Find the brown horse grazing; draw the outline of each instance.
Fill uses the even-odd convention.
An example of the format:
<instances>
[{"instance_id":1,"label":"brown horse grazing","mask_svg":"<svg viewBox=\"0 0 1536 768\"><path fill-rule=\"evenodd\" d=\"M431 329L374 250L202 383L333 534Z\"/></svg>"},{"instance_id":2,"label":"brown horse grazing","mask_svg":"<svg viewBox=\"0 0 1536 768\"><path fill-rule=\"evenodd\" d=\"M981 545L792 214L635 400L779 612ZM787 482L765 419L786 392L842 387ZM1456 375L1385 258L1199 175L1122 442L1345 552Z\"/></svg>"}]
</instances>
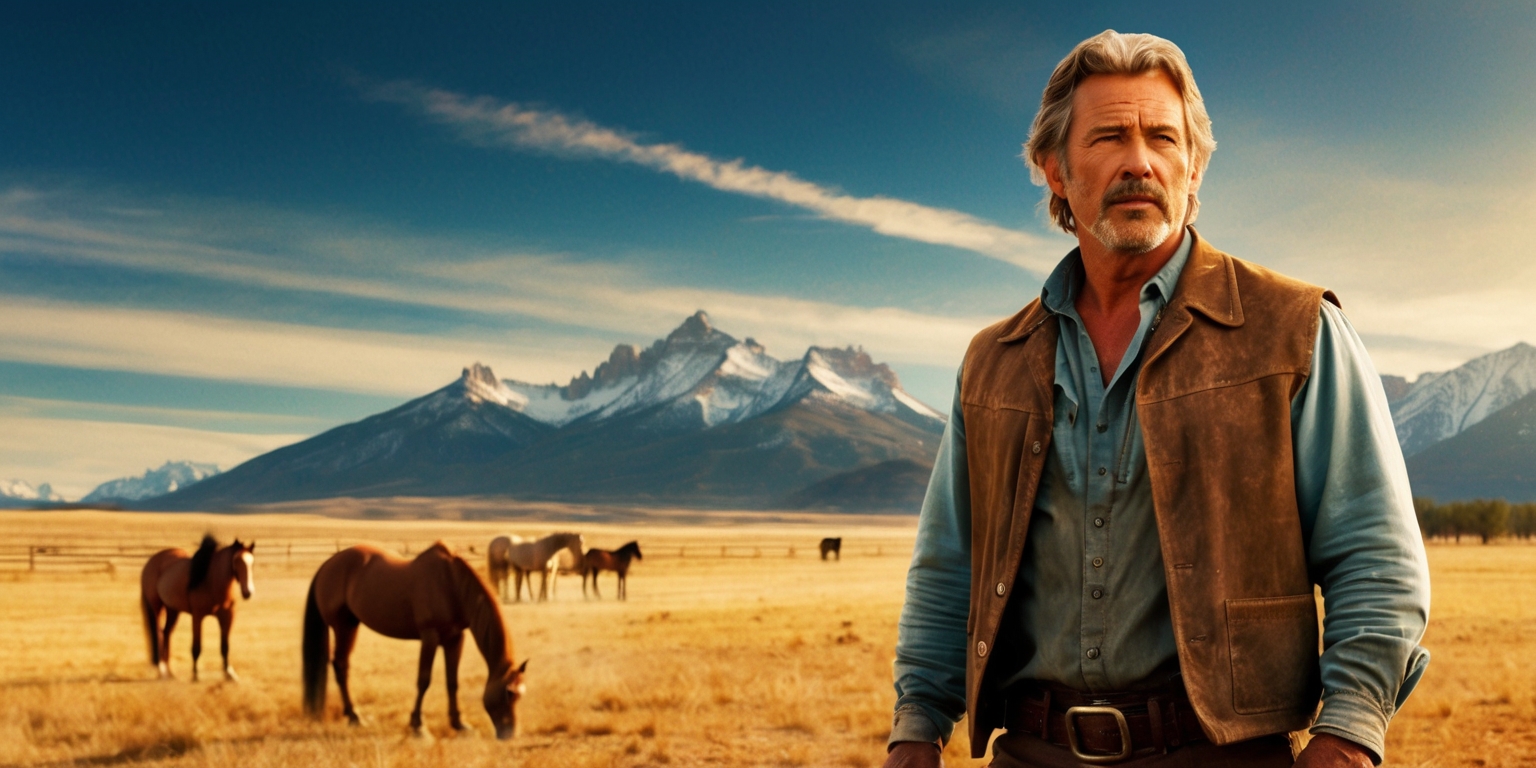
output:
<instances>
[{"instance_id":1,"label":"brown horse grazing","mask_svg":"<svg viewBox=\"0 0 1536 768\"><path fill-rule=\"evenodd\" d=\"M586 594L587 579L590 575L593 594L601 598L597 585L597 574L603 570L611 570L617 572L617 597L622 600L627 600L627 573L632 559L644 559L636 541L632 541L613 551L594 549L588 550L584 556L583 589L584 598Z\"/></svg>"},{"instance_id":2,"label":"brown horse grazing","mask_svg":"<svg viewBox=\"0 0 1536 768\"><path fill-rule=\"evenodd\" d=\"M171 634L181 613L190 612L192 616L192 679L198 680L198 660L201 654L203 621L210 613L216 617L220 625L223 668L226 679L235 682L238 678L229 662L229 636L233 621L235 603L233 587L238 583L243 598L249 599L254 591L252 574L254 543L244 544L238 540L221 550L212 535L205 535L196 553L190 556L182 549L165 549L150 557L141 574L141 603L151 663L156 666L162 679L172 677L169 663ZM163 627L159 620L164 613Z\"/></svg>"},{"instance_id":3,"label":"brown horse grazing","mask_svg":"<svg viewBox=\"0 0 1536 768\"><path fill-rule=\"evenodd\" d=\"M317 571L308 593L303 632L303 675L305 710L317 717L324 711L327 661L331 661L348 721L361 724L349 692L348 667L360 623L390 638L421 640L417 683L418 693L410 723L417 735L427 735L422 727L421 710L437 649L443 647L450 726L457 731L465 730L457 704L458 668L467 628L487 663L489 673L482 701L500 739L511 738L515 729L515 706L522 693L526 664L513 668L511 638L492 590L466 561L454 554L439 541L410 561L368 546L355 546L332 555ZM336 637L334 657L330 645L332 629Z\"/></svg>"},{"instance_id":4,"label":"brown horse grazing","mask_svg":"<svg viewBox=\"0 0 1536 768\"><path fill-rule=\"evenodd\" d=\"M828 557L829 553L835 555L836 559L840 562L841 536L834 538L823 538L819 544L821 560L825 561Z\"/></svg>"}]
</instances>

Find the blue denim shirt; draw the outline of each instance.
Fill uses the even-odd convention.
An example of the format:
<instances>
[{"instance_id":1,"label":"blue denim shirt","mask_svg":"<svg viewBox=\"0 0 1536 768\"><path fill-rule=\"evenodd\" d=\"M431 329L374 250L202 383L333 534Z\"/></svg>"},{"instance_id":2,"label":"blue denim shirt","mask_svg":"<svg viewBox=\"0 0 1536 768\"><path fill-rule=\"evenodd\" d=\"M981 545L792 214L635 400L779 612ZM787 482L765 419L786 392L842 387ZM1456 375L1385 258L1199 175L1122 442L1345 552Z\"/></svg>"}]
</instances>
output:
<instances>
[{"instance_id":1,"label":"blue denim shirt","mask_svg":"<svg viewBox=\"0 0 1536 768\"><path fill-rule=\"evenodd\" d=\"M1020 625L1004 628L1022 665L1006 679L1050 679L1084 691L1123 690L1178 661L1134 395L1143 346L1188 257L1190 236L1176 254L1141 290L1141 326L1107 386L1097 370L1097 357L1073 305L1082 270L1075 250L1059 265L1042 290L1042 302L1059 315L1054 430L1019 572ZM1427 622L1429 593L1427 567L1402 457L1379 379L1360 340L1338 308L1324 301L1311 375L1292 402L1292 420L1299 508L1312 578L1321 588L1327 604L1321 664L1325 703L1312 731L1337 734L1383 755L1386 724L1422 675L1429 654L1417 645ZM964 711L965 630L969 598L969 494L964 425L957 382L956 398L924 502L900 625L895 671L898 700L890 742L945 740Z\"/></svg>"}]
</instances>

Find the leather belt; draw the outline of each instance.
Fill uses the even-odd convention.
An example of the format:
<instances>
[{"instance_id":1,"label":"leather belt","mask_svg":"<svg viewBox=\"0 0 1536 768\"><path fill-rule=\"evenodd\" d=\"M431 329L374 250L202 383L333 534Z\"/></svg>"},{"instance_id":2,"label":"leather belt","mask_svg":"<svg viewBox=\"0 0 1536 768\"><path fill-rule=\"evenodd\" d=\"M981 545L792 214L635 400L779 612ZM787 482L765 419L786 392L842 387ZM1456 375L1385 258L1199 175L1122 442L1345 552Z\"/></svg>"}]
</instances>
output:
<instances>
[{"instance_id":1,"label":"leather belt","mask_svg":"<svg viewBox=\"0 0 1536 768\"><path fill-rule=\"evenodd\" d=\"M1084 694L1064 687L1027 684L1010 689L1006 698L1005 727L1010 731L1022 731L1071 750L1075 758L1085 763L1108 764L1165 752L1184 744L1206 740L1205 736L1182 688L1117 694Z\"/></svg>"}]
</instances>

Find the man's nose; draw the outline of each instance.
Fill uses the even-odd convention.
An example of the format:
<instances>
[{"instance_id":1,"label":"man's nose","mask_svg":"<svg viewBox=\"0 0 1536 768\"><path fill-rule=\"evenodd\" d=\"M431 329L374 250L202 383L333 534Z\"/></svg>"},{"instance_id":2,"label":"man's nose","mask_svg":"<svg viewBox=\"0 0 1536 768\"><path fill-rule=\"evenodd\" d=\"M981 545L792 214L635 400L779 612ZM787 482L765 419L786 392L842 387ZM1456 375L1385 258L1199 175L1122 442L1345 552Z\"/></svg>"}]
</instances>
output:
<instances>
[{"instance_id":1,"label":"man's nose","mask_svg":"<svg viewBox=\"0 0 1536 768\"><path fill-rule=\"evenodd\" d=\"M1127 155L1124 160L1119 177L1122 181L1137 178L1148 179L1152 177L1152 169L1150 159L1151 153L1142 141L1129 142Z\"/></svg>"}]
</instances>

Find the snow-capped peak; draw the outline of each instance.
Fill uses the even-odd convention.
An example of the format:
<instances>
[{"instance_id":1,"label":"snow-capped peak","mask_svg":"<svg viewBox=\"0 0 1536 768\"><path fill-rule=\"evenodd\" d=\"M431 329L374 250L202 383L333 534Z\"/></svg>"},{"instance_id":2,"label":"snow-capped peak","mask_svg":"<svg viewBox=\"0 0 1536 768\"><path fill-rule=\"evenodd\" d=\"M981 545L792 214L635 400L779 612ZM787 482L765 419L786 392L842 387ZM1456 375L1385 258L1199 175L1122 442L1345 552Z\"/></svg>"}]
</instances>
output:
<instances>
[{"instance_id":1,"label":"snow-capped peak","mask_svg":"<svg viewBox=\"0 0 1536 768\"><path fill-rule=\"evenodd\" d=\"M491 368L477 362L462 370L460 382L463 387L465 397L476 402L490 402L520 410L527 401L522 395L510 389L497 379Z\"/></svg>"},{"instance_id":2,"label":"snow-capped peak","mask_svg":"<svg viewBox=\"0 0 1536 768\"><path fill-rule=\"evenodd\" d=\"M939 414L902 391L896 376L886 365L874 363L862 349L811 348L800 360L786 363L768 355L764 347L750 337L741 342L716 328L706 312L699 310L662 339L643 349L620 343L590 374L584 371L564 385L541 385L511 380L499 382L507 393L508 406L538 421L558 427L580 421L595 421L648 412L647 424L655 428L698 428L743 421L815 393L816 399L922 421L943 419Z\"/></svg>"},{"instance_id":3,"label":"snow-capped peak","mask_svg":"<svg viewBox=\"0 0 1536 768\"><path fill-rule=\"evenodd\" d=\"M220 468L216 464L185 461L167 461L157 469L147 469L142 475L115 479L102 484L84 497L83 502L122 500L132 501L150 498L170 493L220 473Z\"/></svg>"},{"instance_id":4,"label":"snow-capped peak","mask_svg":"<svg viewBox=\"0 0 1536 768\"><path fill-rule=\"evenodd\" d=\"M1522 342L1509 348L1474 359L1455 369L1444 372L1422 374L1392 406L1395 426L1405 454L1411 455L1440 441L1460 433L1536 389L1536 348Z\"/></svg>"},{"instance_id":5,"label":"snow-capped peak","mask_svg":"<svg viewBox=\"0 0 1536 768\"><path fill-rule=\"evenodd\" d=\"M43 502L58 501L63 501L63 497L54 492L49 483L42 483L35 487L25 481L17 479L0 479L0 498Z\"/></svg>"}]
</instances>

